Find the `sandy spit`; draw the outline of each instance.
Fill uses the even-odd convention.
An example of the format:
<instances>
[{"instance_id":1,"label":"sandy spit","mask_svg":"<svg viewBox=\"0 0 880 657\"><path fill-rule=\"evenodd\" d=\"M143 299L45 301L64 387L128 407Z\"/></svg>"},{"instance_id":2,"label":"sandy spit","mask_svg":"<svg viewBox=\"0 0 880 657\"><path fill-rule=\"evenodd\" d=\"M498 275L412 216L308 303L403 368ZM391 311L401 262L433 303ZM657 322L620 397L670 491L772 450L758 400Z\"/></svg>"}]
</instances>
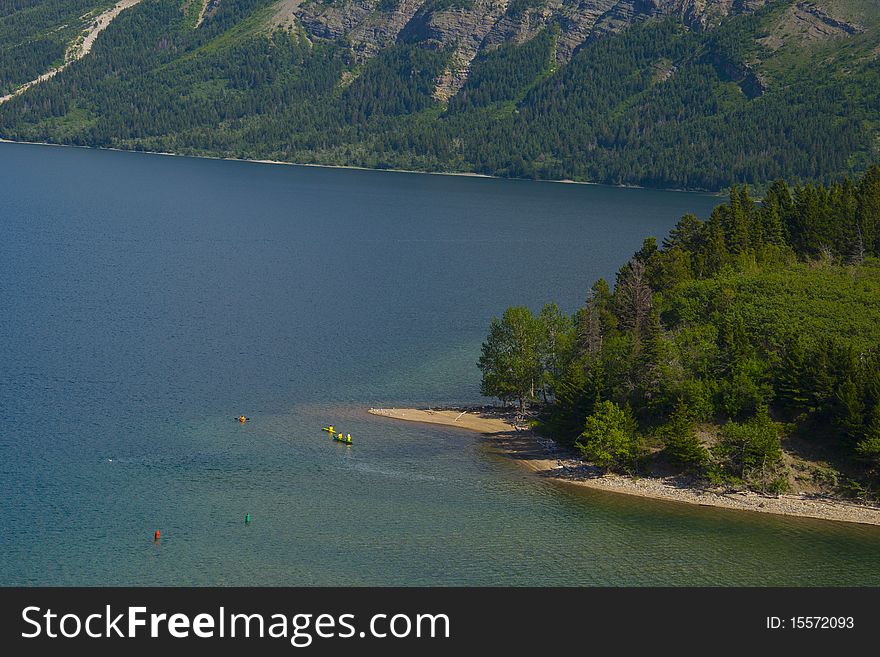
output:
<instances>
[{"instance_id":1,"label":"sandy spit","mask_svg":"<svg viewBox=\"0 0 880 657\"><path fill-rule=\"evenodd\" d=\"M794 495L765 496L754 492L728 492L683 486L671 479L633 477L602 473L572 456L561 452L552 441L541 437L525 427L515 425L510 415L495 409L466 410L393 408L370 408L369 413L386 418L457 427L485 434L494 442L499 451L545 477L570 484L619 493L676 502L728 508L746 511L805 517L836 521L880 525L880 507L852 503L844 500L811 498Z\"/></svg>"}]
</instances>

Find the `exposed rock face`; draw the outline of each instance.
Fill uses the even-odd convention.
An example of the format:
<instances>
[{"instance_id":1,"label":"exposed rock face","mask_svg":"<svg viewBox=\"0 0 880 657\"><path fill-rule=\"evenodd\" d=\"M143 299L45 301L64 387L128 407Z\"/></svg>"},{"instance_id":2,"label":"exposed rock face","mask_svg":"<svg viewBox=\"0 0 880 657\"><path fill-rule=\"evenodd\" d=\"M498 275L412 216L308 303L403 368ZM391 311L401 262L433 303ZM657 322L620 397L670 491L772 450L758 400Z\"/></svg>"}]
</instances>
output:
<instances>
[{"instance_id":1,"label":"exposed rock face","mask_svg":"<svg viewBox=\"0 0 880 657\"><path fill-rule=\"evenodd\" d=\"M197 20L197 25L201 25L205 19L212 17L220 7L221 0L204 0L203 8Z\"/></svg>"},{"instance_id":2,"label":"exposed rock face","mask_svg":"<svg viewBox=\"0 0 880 657\"><path fill-rule=\"evenodd\" d=\"M466 81L468 76L470 65L475 55L460 49L456 49L450 61L450 64L437 81L433 96L439 101L445 103L459 91Z\"/></svg>"},{"instance_id":3,"label":"exposed rock face","mask_svg":"<svg viewBox=\"0 0 880 657\"><path fill-rule=\"evenodd\" d=\"M425 43L440 48L453 47L454 51L449 68L440 76L434 96L440 100L445 101L456 93L466 81L470 64L483 46L484 42L492 29L504 16L509 4L509 0L473 0L471 7L466 9L453 7L436 11L431 9L432 3L427 3L420 8L398 36L401 41Z\"/></svg>"},{"instance_id":4,"label":"exposed rock face","mask_svg":"<svg viewBox=\"0 0 880 657\"><path fill-rule=\"evenodd\" d=\"M715 26L722 19L729 15L754 11L766 4L767 0L648 0L648 3L653 4L660 14L678 16L684 22L690 26L705 29Z\"/></svg>"},{"instance_id":5,"label":"exposed rock face","mask_svg":"<svg viewBox=\"0 0 880 657\"><path fill-rule=\"evenodd\" d=\"M846 35L852 35L860 33L866 29L863 26L851 24L833 17L812 3L808 2L798 2L794 9L795 15L799 15L800 19L810 24L811 28L819 35L828 36L834 36L842 33ZM812 17L813 20L807 19L806 16Z\"/></svg>"},{"instance_id":6,"label":"exposed rock face","mask_svg":"<svg viewBox=\"0 0 880 657\"><path fill-rule=\"evenodd\" d=\"M765 80L757 73L752 65L748 63L739 63L724 59L716 55L711 60L711 62L723 77L736 82L745 95L750 98L754 98L761 95L767 90L768 86Z\"/></svg>"},{"instance_id":7,"label":"exposed rock face","mask_svg":"<svg viewBox=\"0 0 880 657\"><path fill-rule=\"evenodd\" d=\"M280 0L278 13L294 15L310 37L347 41L356 53L368 57L398 40L411 42L426 41L441 47L455 44L465 52L494 47L508 41L523 42L553 21L560 26L559 48L562 59L566 59L577 47L592 35L616 31L631 23L651 16L676 15L693 28L710 28L726 15L756 10L768 0L527 0L524 4L505 0Z\"/></svg>"},{"instance_id":8,"label":"exposed rock face","mask_svg":"<svg viewBox=\"0 0 880 657\"><path fill-rule=\"evenodd\" d=\"M616 32L630 24L654 16L676 16L684 23L693 29L710 29L715 26L724 18L730 15L755 11L765 5L769 0L617 0L610 9L600 16L591 32L591 37L596 38L610 32Z\"/></svg>"},{"instance_id":9,"label":"exposed rock face","mask_svg":"<svg viewBox=\"0 0 880 657\"><path fill-rule=\"evenodd\" d=\"M304 0L280 0L282 1L275 5L274 12L268 26L271 31L280 29L283 30L294 29L298 23L295 13Z\"/></svg>"},{"instance_id":10,"label":"exposed rock face","mask_svg":"<svg viewBox=\"0 0 880 657\"><path fill-rule=\"evenodd\" d=\"M300 1L292 11L309 36L334 40L347 40L356 56L361 59L366 59L374 55L380 50L394 43L402 30L425 2L425 0L339 0L324 3L319 0Z\"/></svg>"},{"instance_id":11,"label":"exposed rock face","mask_svg":"<svg viewBox=\"0 0 880 657\"><path fill-rule=\"evenodd\" d=\"M557 12L561 31L557 44L557 58L562 61L570 59L575 49L590 37L600 18L606 16L619 4L619 0L562 0Z\"/></svg>"},{"instance_id":12,"label":"exposed rock face","mask_svg":"<svg viewBox=\"0 0 880 657\"><path fill-rule=\"evenodd\" d=\"M279 0L271 26L291 28L298 23L310 40L327 39L348 45L357 59L363 61L394 43L419 43L430 48L452 48L451 66L439 78L435 97L443 101L454 95L466 80L471 62L481 51L493 49L505 43L527 41L548 25L557 25L559 29L556 56L560 63L569 60L579 46L591 39L620 30L633 23L654 16L675 15L694 29L710 29L727 15L756 10L769 0Z\"/></svg>"},{"instance_id":13,"label":"exposed rock face","mask_svg":"<svg viewBox=\"0 0 880 657\"><path fill-rule=\"evenodd\" d=\"M544 28L555 15L554 10L549 6L554 2L547 2L543 6L527 8L519 13L508 5L507 11L496 21L483 41L483 47L489 49L493 48L508 42L519 43L525 42L535 36L540 30ZM554 0L557 6L562 3L558 0Z\"/></svg>"},{"instance_id":14,"label":"exposed rock face","mask_svg":"<svg viewBox=\"0 0 880 657\"><path fill-rule=\"evenodd\" d=\"M848 23L833 16L811 2L799 2L790 7L780 18L767 36L761 40L764 45L774 50L779 48L791 39L796 39L808 41L816 41L834 38L845 38L862 32L866 29L860 25Z\"/></svg>"},{"instance_id":15,"label":"exposed rock face","mask_svg":"<svg viewBox=\"0 0 880 657\"><path fill-rule=\"evenodd\" d=\"M455 7L433 10L431 1L426 3L419 9L400 34L400 39L407 42L433 42L442 47L454 45L466 51L478 51L492 28L504 15L508 7L509 0L472 0L472 6L467 9Z\"/></svg>"}]
</instances>

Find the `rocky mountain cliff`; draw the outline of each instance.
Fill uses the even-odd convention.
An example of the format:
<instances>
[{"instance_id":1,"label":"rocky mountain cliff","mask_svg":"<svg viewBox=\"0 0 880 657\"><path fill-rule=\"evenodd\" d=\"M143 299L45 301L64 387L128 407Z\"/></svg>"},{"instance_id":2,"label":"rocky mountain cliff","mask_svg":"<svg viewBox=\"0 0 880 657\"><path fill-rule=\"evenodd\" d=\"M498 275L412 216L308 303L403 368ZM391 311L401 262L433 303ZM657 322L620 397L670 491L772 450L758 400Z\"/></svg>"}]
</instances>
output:
<instances>
[{"instance_id":1,"label":"rocky mountain cliff","mask_svg":"<svg viewBox=\"0 0 880 657\"><path fill-rule=\"evenodd\" d=\"M576 50L589 40L620 31L627 26L650 17L677 16L691 28L709 30L727 16L753 11L765 4L768 0L325 0L283 0L273 16L272 26L301 31L309 40L322 39L349 45L359 61L365 61L383 49L397 42L417 42L436 48L454 48L450 66L441 78L436 95L441 100L451 97L465 83L471 63L478 54L509 42L520 43L528 40L550 24L557 25L559 32L555 48L556 60L562 63L569 61Z\"/></svg>"}]
</instances>

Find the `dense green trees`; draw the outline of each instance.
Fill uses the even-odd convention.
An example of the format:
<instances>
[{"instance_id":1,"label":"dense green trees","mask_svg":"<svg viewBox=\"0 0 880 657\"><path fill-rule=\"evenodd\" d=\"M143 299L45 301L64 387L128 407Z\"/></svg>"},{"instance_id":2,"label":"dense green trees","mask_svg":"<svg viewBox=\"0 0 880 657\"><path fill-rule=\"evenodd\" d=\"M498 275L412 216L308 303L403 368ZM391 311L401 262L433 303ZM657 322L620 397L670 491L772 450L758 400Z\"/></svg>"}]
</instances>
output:
<instances>
[{"instance_id":1,"label":"dense green trees","mask_svg":"<svg viewBox=\"0 0 880 657\"><path fill-rule=\"evenodd\" d=\"M722 428L720 441L717 450L723 461L740 479L761 487L762 492L768 489L779 491L785 489L785 483L774 477L782 457L780 437L780 425L769 418L767 407L761 407L754 417L743 423L729 422Z\"/></svg>"},{"instance_id":2,"label":"dense green trees","mask_svg":"<svg viewBox=\"0 0 880 657\"><path fill-rule=\"evenodd\" d=\"M862 434L860 439L856 447L858 454L870 461L873 467L880 465L880 405L874 409L869 423Z\"/></svg>"},{"instance_id":3,"label":"dense green trees","mask_svg":"<svg viewBox=\"0 0 880 657\"><path fill-rule=\"evenodd\" d=\"M696 425L693 413L683 398L679 398L668 422L660 428L658 433L664 445L665 453L669 460L685 469L698 471L709 462L709 452L696 434Z\"/></svg>"},{"instance_id":4,"label":"dense green trees","mask_svg":"<svg viewBox=\"0 0 880 657\"><path fill-rule=\"evenodd\" d=\"M552 63L552 50L555 46L555 35L553 30L546 30L524 44L508 44L482 55L473 63L467 80L462 89L448 103L447 114L452 115L501 101L521 101L526 92L539 77L548 73Z\"/></svg>"},{"instance_id":5,"label":"dense green trees","mask_svg":"<svg viewBox=\"0 0 880 657\"><path fill-rule=\"evenodd\" d=\"M588 458L605 468L633 470L642 456L639 440L650 446L651 458L717 482L739 482L764 491L780 491L787 483L780 465L782 436L792 431L832 452L858 472L880 474L880 215L880 169L873 167L858 182L844 181L829 186L772 184L762 204L754 202L746 188L732 188L727 203L717 206L705 221L686 214L659 247L653 237L619 270L613 290L601 279L589 291L586 304L566 323L554 307L545 307L542 322L520 307L515 316L533 328L527 362L530 386L520 385L524 399L549 399L541 414L546 430L561 443L579 447ZM494 395L486 384L493 353L484 346L484 389Z\"/></svg>"},{"instance_id":6,"label":"dense green trees","mask_svg":"<svg viewBox=\"0 0 880 657\"><path fill-rule=\"evenodd\" d=\"M521 411L525 409L526 403L540 396L545 401L554 394L563 375L572 347L572 324L570 318L562 314L556 304L547 304L537 317L527 308L522 306L508 308L500 318L494 318L491 322L487 339L482 346L482 352L478 364L483 374L480 393L498 398L505 402L517 400Z\"/></svg>"},{"instance_id":7,"label":"dense green trees","mask_svg":"<svg viewBox=\"0 0 880 657\"><path fill-rule=\"evenodd\" d=\"M863 171L875 151L876 125L880 125L880 67L871 53L870 33L851 39L848 47L811 61L807 51L797 66L777 66L764 91L744 63L773 57L756 40L785 4L727 21L711 32L690 30L674 19L646 21L619 34L586 41L569 62L555 61L556 28L552 25L527 42L484 51L472 62L465 86L445 105L434 97L435 84L450 62L451 50L440 50L419 30L401 33L397 43L362 63L342 41L305 40L299 32L267 34L270 0L225 1L196 31L176 0L147 0L121 14L97 41L91 54L56 77L0 108L0 137L278 160L445 171L469 171L505 176L586 180L654 186L717 189L739 182L763 183L776 177L831 182L850 172ZM830 208L839 216L849 211L856 189L829 190L827 199L809 190L761 207L760 222L751 224L750 239L758 239L757 229L769 232L764 244L779 244L783 238L812 252L845 246L853 258L876 249L860 223L833 237L841 244L828 244L827 227L813 226L814 217ZM60 40L43 43L35 35L28 47L0 51L0 87L9 88L38 74L61 56ZM717 249L723 228L726 246L738 255L746 246L744 228L758 211L744 206L718 217L705 237L714 247L697 255L706 267L716 267L725 255ZM803 242L805 225L788 225L795 233L785 236L784 215L806 221L813 242ZM512 14L537 3L529 0L510 4ZM54 0L34 6L44 7L88 0ZM0 36L12 17L0 15Z\"/></svg>"},{"instance_id":8,"label":"dense green trees","mask_svg":"<svg viewBox=\"0 0 880 657\"><path fill-rule=\"evenodd\" d=\"M535 397L535 392L541 376L541 354L539 350L540 335L537 322L528 308L521 306L508 308L500 319L495 318L490 325L488 337L482 348L482 354L478 363L483 375L481 389L482 395L499 397L504 402L515 399L519 402L520 411L524 409L526 401Z\"/></svg>"},{"instance_id":9,"label":"dense green trees","mask_svg":"<svg viewBox=\"0 0 880 657\"><path fill-rule=\"evenodd\" d=\"M63 64L66 47L87 24L82 17L113 5L112 0L3 0L0 4L0 97L24 83L36 78L54 66Z\"/></svg>"}]
</instances>

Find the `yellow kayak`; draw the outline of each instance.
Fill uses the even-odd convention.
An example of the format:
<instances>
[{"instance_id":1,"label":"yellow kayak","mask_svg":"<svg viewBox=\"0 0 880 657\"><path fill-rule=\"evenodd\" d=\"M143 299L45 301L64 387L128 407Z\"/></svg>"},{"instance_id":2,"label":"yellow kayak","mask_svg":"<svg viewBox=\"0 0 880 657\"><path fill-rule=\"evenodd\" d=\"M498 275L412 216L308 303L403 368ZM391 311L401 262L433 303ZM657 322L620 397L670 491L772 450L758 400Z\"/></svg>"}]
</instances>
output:
<instances>
[{"instance_id":1,"label":"yellow kayak","mask_svg":"<svg viewBox=\"0 0 880 657\"><path fill-rule=\"evenodd\" d=\"M341 432L337 435L333 435L333 440L340 442L347 445L352 445L352 439L350 434L344 436Z\"/></svg>"}]
</instances>

